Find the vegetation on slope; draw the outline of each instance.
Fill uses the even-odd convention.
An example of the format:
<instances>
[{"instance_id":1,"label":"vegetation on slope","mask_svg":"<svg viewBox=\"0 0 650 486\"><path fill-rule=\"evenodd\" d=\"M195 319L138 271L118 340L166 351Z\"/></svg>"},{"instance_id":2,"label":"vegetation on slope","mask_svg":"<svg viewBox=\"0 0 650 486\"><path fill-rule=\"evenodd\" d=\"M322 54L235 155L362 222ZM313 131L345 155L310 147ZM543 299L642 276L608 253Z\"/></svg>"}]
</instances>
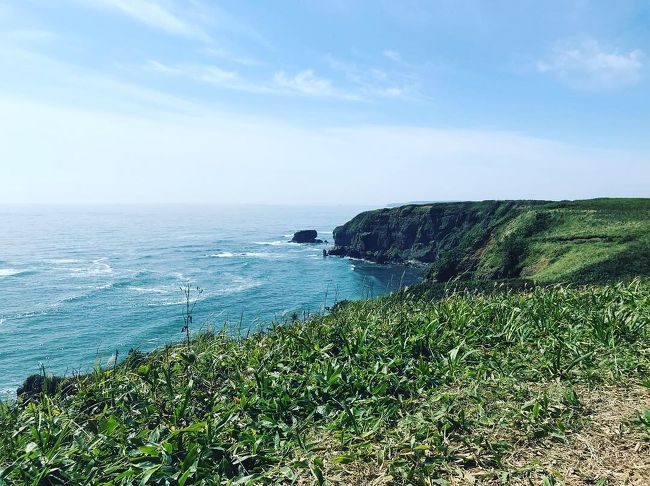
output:
<instances>
[{"instance_id":1,"label":"vegetation on slope","mask_svg":"<svg viewBox=\"0 0 650 486\"><path fill-rule=\"evenodd\" d=\"M650 275L650 199L595 199L582 201L545 202L541 201L493 201L429 204L371 211L360 214L334 232L336 246L330 254L358 257L380 262L395 262L414 261L431 264L428 281L516 279L526 279L536 282L601 282Z\"/></svg>"},{"instance_id":2,"label":"vegetation on slope","mask_svg":"<svg viewBox=\"0 0 650 486\"><path fill-rule=\"evenodd\" d=\"M201 335L190 345L173 345L144 356L134 353L123 364L66 381L54 395L44 393L27 403L0 404L0 478L12 484L252 484L256 483L437 484L481 478L484 482L552 481L560 474L552 464L514 453L570 443L572 436L588 429L592 408L588 399L607 389L630 390L633 383L647 383L650 366L650 283L636 280L625 284L580 288L555 287L502 293L452 294L434 302L406 291L389 297L337 305L330 314L236 340L222 333ZM650 412L635 421L635 433L650 433ZM608 481L594 467L582 481Z\"/></svg>"}]
</instances>

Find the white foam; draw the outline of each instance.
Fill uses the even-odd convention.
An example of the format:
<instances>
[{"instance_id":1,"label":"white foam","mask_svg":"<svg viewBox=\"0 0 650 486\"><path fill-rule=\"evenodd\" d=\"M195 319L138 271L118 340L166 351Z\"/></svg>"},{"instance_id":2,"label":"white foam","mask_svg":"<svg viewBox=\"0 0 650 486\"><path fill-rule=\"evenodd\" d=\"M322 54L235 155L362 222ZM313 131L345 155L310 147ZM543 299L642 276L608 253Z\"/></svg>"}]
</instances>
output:
<instances>
[{"instance_id":1,"label":"white foam","mask_svg":"<svg viewBox=\"0 0 650 486\"><path fill-rule=\"evenodd\" d=\"M49 259L43 260L44 262L54 264L69 264L78 263L81 261L77 259L65 258L57 258L55 259Z\"/></svg>"},{"instance_id":2,"label":"white foam","mask_svg":"<svg viewBox=\"0 0 650 486\"><path fill-rule=\"evenodd\" d=\"M25 272L24 270L15 269L11 268L6 268L4 269L0 269L0 277L8 277L17 275L21 274Z\"/></svg>"},{"instance_id":3,"label":"white foam","mask_svg":"<svg viewBox=\"0 0 650 486\"><path fill-rule=\"evenodd\" d=\"M164 286L156 287L143 287L131 286L127 289L142 293L153 293L164 294L169 293L172 289L169 287ZM176 287L173 288L176 290Z\"/></svg>"},{"instance_id":4,"label":"white foam","mask_svg":"<svg viewBox=\"0 0 650 486\"><path fill-rule=\"evenodd\" d=\"M242 256L248 257L261 258L282 258L283 255L274 253L262 252L244 252L246 253L242 253Z\"/></svg>"},{"instance_id":5,"label":"white foam","mask_svg":"<svg viewBox=\"0 0 650 486\"><path fill-rule=\"evenodd\" d=\"M217 294L222 295L226 295L240 292L260 286L262 283L261 281L252 279L248 279L241 277L234 277L233 280L233 285L221 290L217 291Z\"/></svg>"},{"instance_id":6,"label":"white foam","mask_svg":"<svg viewBox=\"0 0 650 486\"><path fill-rule=\"evenodd\" d=\"M26 313L20 313L13 315L10 316L11 319L20 319L29 318L41 315L44 312L28 312Z\"/></svg>"},{"instance_id":7,"label":"white foam","mask_svg":"<svg viewBox=\"0 0 650 486\"><path fill-rule=\"evenodd\" d=\"M113 273L113 269L112 268L109 264L103 262L108 259L106 258L101 258L96 260L95 261L94 259L93 264L96 268L95 272L100 273Z\"/></svg>"},{"instance_id":8,"label":"white foam","mask_svg":"<svg viewBox=\"0 0 650 486\"><path fill-rule=\"evenodd\" d=\"M186 300L184 297L177 300L171 300L159 302L152 302L146 305L151 306L171 306L182 305L186 304ZM201 301L208 297L208 295L213 295L212 293L208 294L205 292L203 292L200 297L196 298L196 294L191 296L192 303L196 299L197 302Z\"/></svg>"},{"instance_id":9,"label":"white foam","mask_svg":"<svg viewBox=\"0 0 650 486\"><path fill-rule=\"evenodd\" d=\"M200 301L210 297L229 295L245 291L262 285L263 281L261 280L247 278L238 276L233 276L229 286L209 292L203 292L198 300ZM153 306L173 306L185 304L186 300L183 298L182 298L158 302L152 302L146 305Z\"/></svg>"},{"instance_id":10,"label":"white foam","mask_svg":"<svg viewBox=\"0 0 650 486\"><path fill-rule=\"evenodd\" d=\"M281 246L288 245L291 243L290 242L282 240L277 240L275 241L258 241L252 242L255 244L260 245L277 246Z\"/></svg>"},{"instance_id":11,"label":"white foam","mask_svg":"<svg viewBox=\"0 0 650 486\"><path fill-rule=\"evenodd\" d=\"M69 268L73 275L82 276L93 276L104 275L113 273L113 269L108 263L104 263L105 258L100 258L92 262L92 266L88 267Z\"/></svg>"},{"instance_id":12,"label":"white foam","mask_svg":"<svg viewBox=\"0 0 650 486\"><path fill-rule=\"evenodd\" d=\"M146 305L150 306L172 306L185 304L187 302L184 300L180 300L176 301L171 301L157 302L153 302Z\"/></svg>"},{"instance_id":13,"label":"white foam","mask_svg":"<svg viewBox=\"0 0 650 486\"><path fill-rule=\"evenodd\" d=\"M243 252L239 253L223 252L218 253L209 255L210 257L223 258L240 258L244 257L253 258L263 258L270 259L279 258L283 258L285 255L275 253L265 252Z\"/></svg>"}]
</instances>

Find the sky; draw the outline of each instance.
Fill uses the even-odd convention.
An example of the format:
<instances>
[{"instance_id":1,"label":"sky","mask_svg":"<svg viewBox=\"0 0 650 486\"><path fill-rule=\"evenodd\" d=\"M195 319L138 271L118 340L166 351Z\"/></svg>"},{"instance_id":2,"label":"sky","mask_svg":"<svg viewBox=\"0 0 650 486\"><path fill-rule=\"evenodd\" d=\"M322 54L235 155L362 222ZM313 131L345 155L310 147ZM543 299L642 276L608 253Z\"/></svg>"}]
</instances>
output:
<instances>
[{"instance_id":1,"label":"sky","mask_svg":"<svg viewBox=\"0 0 650 486\"><path fill-rule=\"evenodd\" d=\"M650 0L540 0L482 1L351 0L253 1L229 0L0 0L0 204L215 203L380 205L418 200L571 199L606 196L650 197Z\"/></svg>"}]
</instances>

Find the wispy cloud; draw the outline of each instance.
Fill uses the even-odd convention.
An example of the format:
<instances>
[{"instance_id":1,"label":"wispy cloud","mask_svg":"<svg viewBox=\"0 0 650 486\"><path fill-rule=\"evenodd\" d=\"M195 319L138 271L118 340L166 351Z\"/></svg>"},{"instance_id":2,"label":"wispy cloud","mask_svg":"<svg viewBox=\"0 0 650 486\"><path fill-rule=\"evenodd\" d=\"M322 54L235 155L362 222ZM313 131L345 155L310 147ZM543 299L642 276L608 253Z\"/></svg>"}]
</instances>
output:
<instances>
[{"instance_id":1,"label":"wispy cloud","mask_svg":"<svg viewBox=\"0 0 650 486\"><path fill-rule=\"evenodd\" d=\"M330 80L321 78L315 75L314 70L308 69L299 72L293 76L289 76L283 71L276 72L273 79L274 85L282 89L306 95L324 97L331 97L341 95L334 88Z\"/></svg>"},{"instance_id":2,"label":"wispy cloud","mask_svg":"<svg viewBox=\"0 0 650 486\"><path fill-rule=\"evenodd\" d=\"M382 54L387 58L393 61L394 61L398 62L402 60L401 55L398 51L392 50L384 50Z\"/></svg>"},{"instance_id":3,"label":"wispy cloud","mask_svg":"<svg viewBox=\"0 0 650 486\"><path fill-rule=\"evenodd\" d=\"M349 83L354 84L361 97L369 99L376 98L389 98L422 99L418 87L417 77L410 73L397 73L394 71L388 72L382 69L370 66L361 66L355 63L343 61L328 54L326 60L330 68L343 74Z\"/></svg>"},{"instance_id":4,"label":"wispy cloud","mask_svg":"<svg viewBox=\"0 0 650 486\"><path fill-rule=\"evenodd\" d=\"M84 109L90 106L110 111L131 110L158 116L170 113L187 113L196 111L204 105L194 104L186 98L145 86L131 83L117 76L87 67L61 60L56 57L32 48L33 42L4 42L0 35L0 71L4 74L0 79L0 92L5 96L20 98L24 96L39 101L57 99L64 103L69 103L72 109Z\"/></svg>"},{"instance_id":5,"label":"wispy cloud","mask_svg":"<svg viewBox=\"0 0 650 486\"><path fill-rule=\"evenodd\" d=\"M128 16L135 20L153 28L173 34L208 42L212 40L210 36L199 25L185 18L180 14L173 10L169 3L158 0L76 0L84 4L116 11Z\"/></svg>"},{"instance_id":6,"label":"wispy cloud","mask_svg":"<svg viewBox=\"0 0 650 486\"><path fill-rule=\"evenodd\" d=\"M254 94L289 95L295 95L319 98L330 98L354 101L361 101L363 97L353 92L349 92L336 87L331 80L320 77L311 69L306 69L291 75L282 70L274 72L270 79L254 79L245 77L235 71L223 69L217 66L200 64L174 66L150 59L144 66L145 70L165 75L188 79L193 81L212 85L220 88L246 92Z\"/></svg>"},{"instance_id":7,"label":"wispy cloud","mask_svg":"<svg viewBox=\"0 0 650 486\"><path fill-rule=\"evenodd\" d=\"M222 34L227 34L253 43L267 50L275 50L273 43L255 26L247 20L234 15L218 6L217 2L204 0L192 0L191 4L195 18L200 19L204 22L206 27L214 28Z\"/></svg>"},{"instance_id":8,"label":"wispy cloud","mask_svg":"<svg viewBox=\"0 0 650 486\"><path fill-rule=\"evenodd\" d=\"M243 66L259 66L264 64L263 62L257 59L252 57L240 56L233 53L222 48L217 48L209 47L203 50L203 52L212 58L224 60L229 62Z\"/></svg>"},{"instance_id":9,"label":"wispy cloud","mask_svg":"<svg viewBox=\"0 0 650 486\"><path fill-rule=\"evenodd\" d=\"M212 65L172 65L153 60L150 60L142 67L147 71L156 73L167 76L172 76L210 85L220 88L259 94L274 92L271 86L263 83L253 82L242 77L235 71L228 70Z\"/></svg>"},{"instance_id":10,"label":"wispy cloud","mask_svg":"<svg viewBox=\"0 0 650 486\"><path fill-rule=\"evenodd\" d=\"M592 91L605 91L635 85L641 80L643 67L644 53L638 49L627 52L623 52L610 48L606 48L594 40L590 40L577 43L566 43L557 45L548 59L537 62L537 68L539 72L553 75L561 81L576 89Z\"/></svg>"}]
</instances>

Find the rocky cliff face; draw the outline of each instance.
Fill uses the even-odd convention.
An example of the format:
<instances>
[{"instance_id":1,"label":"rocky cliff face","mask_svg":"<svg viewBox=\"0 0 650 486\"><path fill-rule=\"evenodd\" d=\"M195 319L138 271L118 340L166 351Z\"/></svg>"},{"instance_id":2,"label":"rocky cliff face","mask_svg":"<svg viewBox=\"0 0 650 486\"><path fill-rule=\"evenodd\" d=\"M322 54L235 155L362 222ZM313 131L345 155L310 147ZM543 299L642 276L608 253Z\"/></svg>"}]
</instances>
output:
<instances>
[{"instance_id":1,"label":"rocky cliff face","mask_svg":"<svg viewBox=\"0 0 650 486\"><path fill-rule=\"evenodd\" d=\"M491 228L500 221L534 202L501 201L483 201L485 202L441 203L422 205L409 205L396 208L383 209L361 213L350 221L334 230L335 247L330 250L329 254L361 258L380 263L431 263L437 261L444 253L461 247L470 250L484 242L489 236Z\"/></svg>"},{"instance_id":2,"label":"rocky cliff face","mask_svg":"<svg viewBox=\"0 0 650 486\"><path fill-rule=\"evenodd\" d=\"M598 199L585 201L550 202L546 201L492 201L414 205L364 212L334 230L335 245L327 254L360 258L380 263L415 263L429 266L428 279L437 281L527 278L542 281L596 281L650 273L650 199ZM625 258L636 258L635 268L618 265Z\"/></svg>"}]
</instances>

